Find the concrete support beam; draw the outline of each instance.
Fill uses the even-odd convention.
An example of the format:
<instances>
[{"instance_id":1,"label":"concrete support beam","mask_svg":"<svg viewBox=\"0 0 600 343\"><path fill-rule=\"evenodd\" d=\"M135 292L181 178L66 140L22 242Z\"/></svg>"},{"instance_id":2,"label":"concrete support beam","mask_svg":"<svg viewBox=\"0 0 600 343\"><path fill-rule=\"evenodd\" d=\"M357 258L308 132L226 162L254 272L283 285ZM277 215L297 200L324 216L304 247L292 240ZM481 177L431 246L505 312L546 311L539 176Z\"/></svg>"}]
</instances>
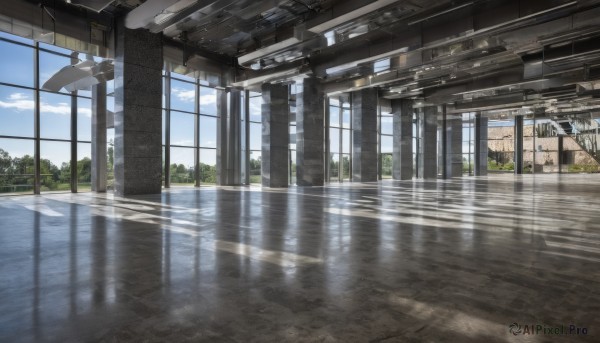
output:
<instances>
[{"instance_id":1,"label":"concrete support beam","mask_svg":"<svg viewBox=\"0 0 600 343\"><path fill-rule=\"evenodd\" d=\"M297 85L296 104L296 164L297 186L322 186L325 180L324 169L324 94L320 82L315 78L307 78Z\"/></svg>"},{"instance_id":2,"label":"concrete support beam","mask_svg":"<svg viewBox=\"0 0 600 343\"><path fill-rule=\"evenodd\" d=\"M446 122L446 138L445 142L446 146L446 173L445 178L461 177L462 175L462 119L460 115L452 115L448 114Z\"/></svg>"},{"instance_id":3,"label":"concrete support beam","mask_svg":"<svg viewBox=\"0 0 600 343\"><path fill-rule=\"evenodd\" d=\"M392 100L393 126L393 179L398 180L412 180L413 176L413 115L412 100L401 99L403 100Z\"/></svg>"},{"instance_id":4,"label":"concrete support beam","mask_svg":"<svg viewBox=\"0 0 600 343\"><path fill-rule=\"evenodd\" d=\"M218 142L217 147L217 185L241 185L241 116L242 112L241 95L241 91L237 89L229 90L218 90L217 96L218 100L217 138Z\"/></svg>"},{"instance_id":5,"label":"concrete support beam","mask_svg":"<svg viewBox=\"0 0 600 343\"><path fill-rule=\"evenodd\" d=\"M288 102L289 94L287 85L278 84L263 84L261 88L263 101L262 108L262 185L266 187L279 188L288 187L288 160L289 138L289 106Z\"/></svg>"},{"instance_id":6,"label":"concrete support beam","mask_svg":"<svg viewBox=\"0 0 600 343\"><path fill-rule=\"evenodd\" d=\"M117 195L123 196L145 194L157 194L161 193L162 145L162 70L163 66L161 34L152 34L145 30L134 30L126 29L121 19L117 25L115 72L115 190Z\"/></svg>"},{"instance_id":7,"label":"concrete support beam","mask_svg":"<svg viewBox=\"0 0 600 343\"><path fill-rule=\"evenodd\" d=\"M107 188L107 118L106 95L107 94L106 83L101 83L92 87L92 155L91 178L91 187L93 192L106 192Z\"/></svg>"},{"instance_id":8,"label":"concrete support beam","mask_svg":"<svg viewBox=\"0 0 600 343\"><path fill-rule=\"evenodd\" d=\"M352 129L353 138L352 140L353 148L352 152L353 156L352 163L352 180L355 182L372 182L378 180L378 173L377 168L378 164L377 121L378 91L376 88L369 88L358 91L352 93L352 118L353 116Z\"/></svg>"},{"instance_id":9,"label":"concrete support beam","mask_svg":"<svg viewBox=\"0 0 600 343\"><path fill-rule=\"evenodd\" d=\"M436 106L428 106L430 107L425 107L419 116L419 127L421 135L421 139L420 150L418 156L419 161L418 166L419 169L418 174L419 177L425 179L437 179L437 116L438 112Z\"/></svg>"},{"instance_id":10,"label":"concrete support beam","mask_svg":"<svg viewBox=\"0 0 600 343\"><path fill-rule=\"evenodd\" d=\"M475 160L475 166L474 170L475 176L486 176L488 173L488 161L487 163L488 155L488 118L482 116L479 112L475 117L474 129L475 133L475 152L474 156Z\"/></svg>"},{"instance_id":11,"label":"concrete support beam","mask_svg":"<svg viewBox=\"0 0 600 343\"><path fill-rule=\"evenodd\" d=\"M517 116L515 116L514 135L515 142L514 147L514 170L515 174L523 174L523 167L524 163L523 158L523 140L524 118L521 114Z\"/></svg>"}]
</instances>

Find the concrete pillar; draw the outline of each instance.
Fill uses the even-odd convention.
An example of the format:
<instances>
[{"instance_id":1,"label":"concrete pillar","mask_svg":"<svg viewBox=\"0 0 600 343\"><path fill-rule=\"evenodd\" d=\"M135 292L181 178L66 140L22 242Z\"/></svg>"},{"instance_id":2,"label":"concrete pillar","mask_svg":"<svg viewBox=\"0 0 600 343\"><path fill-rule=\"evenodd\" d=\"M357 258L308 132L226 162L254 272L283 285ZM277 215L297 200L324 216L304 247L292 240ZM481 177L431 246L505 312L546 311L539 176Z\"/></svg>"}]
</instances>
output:
<instances>
[{"instance_id":1,"label":"concrete pillar","mask_svg":"<svg viewBox=\"0 0 600 343\"><path fill-rule=\"evenodd\" d=\"M162 145L162 73L163 63L161 34L152 34L145 30L133 30L125 28L122 19L117 24L115 71L115 188L116 194L122 196L142 194L157 194L161 193Z\"/></svg>"},{"instance_id":2,"label":"concrete pillar","mask_svg":"<svg viewBox=\"0 0 600 343\"><path fill-rule=\"evenodd\" d=\"M287 85L278 84L262 84L262 96L263 100L262 109L262 185L266 187L281 188L288 187L288 160L289 138L289 106L288 102L289 94Z\"/></svg>"},{"instance_id":3,"label":"concrete pillar","mask_svg":"<svg viewBox=\"0 0 600 343\"><path fill-rule=\"evenodd\" d=\"M241 96L241 91L237 89L232 89L228 90L217 90L218 103L217 108L218 112L217 127L217 185L241 185L241 115L242 111Z\"/></svg>"},{"instance_id":4,"label":"concrete pillar","mask_svg":"<svg viewBox=\"0 0 600 343\"><path fill-rule=\"evenodd\" d=\"M475 176L486 176L488 173L488 128L488 118L483 116L478 112L475 117L474 129L475 133L475 152L474 156L475 160L475 165L474 172Z\"/></svg>"},{"instance_id":5,"label":"concrete pillar","mask_svg":"<svg viewBox=\"0 0 600 343\"><path fill-rule=\"evenodd\" d=\"M425 179L437 179L437 107L433 106L429 106L424 108L419 117L419 127L421 134L421 139L420 150L418 156L419 161L418 165L419 169L418 176Z\"/></svg>"},{"instance_id":6,"label":"concrete pillar","mask_svg":"<svg viewBox=\"0 0 600 343\"><path fill-rule=\"evenodd\" d=\"M378 145L377 120L378 90L375 88L369 88L358 91L352 93L352 133L353 137L352 142L353 146L352 153L352 180L355 182L372 182L378 180Z\"/></svg>"},{"instance_id":7,"label":"concrete pillar","mask_svg":"<svg viewBox=\"0 0 600 343\"><path fill-rule=\"evenodd\" d=\"M462 175L462 167L463 163L462 158L462 119L461 115L447 115L446 126L446 138L445 142L446 146L446 178L461 177Z\"/></svg>"},{"instance_id":8,"label":"concrete pillar","mask_svg":"<svg viewBox=\"0 0 600 343\"><path fill-rule=\"evenodd\" d=\"M515 142L514 147L514 170L515 174L523 174L523 138L524 120L523 122L524 116L520 115L515 116L514 135Z\"/></svg>"},{"instance_id":9,"label":"concrete pillar","mask_svg":"<svg viewBox=\"0 0 600 343\"><path fill-rule=\"evenodd\" d=\"M325 180L324 169L324 96L320 83L317 78L308 78L297 84L296 105L296 164L297 186L322 186Z\"/></svg>"},{"instance_id":10,"label":"concrete pillar","mask_svg":"<svg viewBox=\"0 0 600 343\"><path fill-rule=\"evenodd\" d=\"M101 83L92 87L92 155L91 178L91 187L93 192L106 192L107 186L107 128L106 83Z\"/></svg>"},{"instance_id":11,"label":"concrete pillar","mask_svg":"<svg viewBox=\"0 0 600 343\"><path fill-rule=\"evenodd\" d=\"M413 115L412 100L400 99L398 100L392 100L393 126L393 179L398 180L412 180L413 176Z\"/></svg>"}]
</instances>

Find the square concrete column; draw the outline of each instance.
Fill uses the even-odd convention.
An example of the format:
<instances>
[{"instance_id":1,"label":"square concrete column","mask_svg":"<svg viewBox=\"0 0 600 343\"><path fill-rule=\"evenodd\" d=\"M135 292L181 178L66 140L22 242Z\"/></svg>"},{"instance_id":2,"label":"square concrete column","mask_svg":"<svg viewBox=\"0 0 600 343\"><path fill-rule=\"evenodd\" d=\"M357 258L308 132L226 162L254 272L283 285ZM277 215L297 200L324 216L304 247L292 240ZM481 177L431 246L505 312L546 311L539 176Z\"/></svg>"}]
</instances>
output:
<instances>
[{"instance_id":1,"label":"square concrete column","mask_svg":"<svg viewBox=\"0 0 600 343\"><path fill-rule=\"evenodd\" d=\"M523 144L524 122L524 116L520 115L515 116L514 133L514 141L515 139L514 148L514 170L515 174L523 174Z\"/></svg>"},{"instance_id":2,"label":"square concrete column","mask_svg":"<svg viewBox=\"0 0 600 343\"><path fill-rule=\"evenodd\" d=\"M488 156L488 118L482 116L479 112L475 117L474 129L475 133L475 165L474 172L475 176L486 176L488 173L488 162L487 164Z\"/></svg>"},{"instance_id":3,"label":"square concrete column","mask_svg":"<svg viewBox=\"0 0 600 343\"><path fill-rule=\"evenodd\" d=\"M262 96L263 100L262 109L262 185L266 187L281 188L288 187L288 164L289 142L289 106L288 102L289 96L288 86L279 84L262 84Z\"/></svg>"},{"instance_id":4,"label":"square concrete column","mask_svg":"<svg viewBox=\"0 0 600 343\"><path fill-rule=\"evenodd\" d=\"M420 150L418 156L419 162L418 164L419 170L418 174L420 178L427 179L433 179L437 178L437 113L438 115L437 107L433 106L425 107L419 116L419 127L421 134L421 139Z\"/></svg>"},{"instance_id":5,"label":"square concrete column","mask_svg":"<svg viewBox=\"0 0 600 343\"><path fill-rule=\"evenodd\" d=\"M307 78L297 84L296 105L296 158L297 186L323 186L325 177L324 172L324 94L322 91L320 82L315 78Z\"/></svg>"},{"instance_id":6,"label":"square concrete column","mask_svg":"<svg viewBox=\"0 0 600 343\"><path fill-rule=\"evenodd\" d=\"M144 194L157 194L161 193L162 153L162 69L163 65L162 48L162 34L152 34L145 30L133 30L125 28L122 19L117 24L115 71L115 189L117 194L122 196Z\"/></svg>"},{"instance_id":7,"label":"square concrete column","mask_svg":"<svg viewBox=\"0 0 600 343\"><path fill-rule=\"evenodd\" d=\"M107 186L107 115L106 98L107 92L106 83L100 83L92 87L92 155L91 178L91 187L93 192L106 192Z\"/></svg>"},{"instance_id":8,"label":"square concrete column","mask_svg":"<svg viewBox=\"0 0 600 343\"><path fill-rule=\"evenodd\" d=\"M352 180L356 182L372 182L378 180L378 144L377 121L378 91L375 87L358 91L352 92L352 132L353 136L352 143Z\"/></svg>"},{"instance_id":9,"label":"square concrete column","mask_svg":"<svg viewBox=\"0 0 600 343\"><path fill-rule=\"evenodd\" d=\"M446 121L446 142L445 140L446 148L446 177L449 178L462 176L462 163L463 165L462 156L462 119L460 115L452 115L448 114Z\"/></svg>"},{"instance_id":10,"label":"square concrete column","mask_svg":"<svg viewBox=\"0 0 600 343\"><path fill-rule=\"evenodd\" d=\"M401 99L399 100L392 100L393 126L393 179L398 180L411 180L413 177L413 115L412 100Z\"/></svg>"}]
</instances>

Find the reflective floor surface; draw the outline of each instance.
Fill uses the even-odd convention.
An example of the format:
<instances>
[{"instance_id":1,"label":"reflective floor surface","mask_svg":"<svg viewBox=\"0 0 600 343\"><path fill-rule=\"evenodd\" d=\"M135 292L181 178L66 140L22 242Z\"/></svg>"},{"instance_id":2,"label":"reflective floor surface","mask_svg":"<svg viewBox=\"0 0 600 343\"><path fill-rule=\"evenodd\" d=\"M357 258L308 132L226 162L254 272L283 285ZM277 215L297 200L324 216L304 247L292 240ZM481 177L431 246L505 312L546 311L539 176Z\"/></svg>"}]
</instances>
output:
<instances>
[{"instance_id":1,"label":"reflective floor surface","mask_svg":"<svg viewBox=\"0 0 600 343\"><path fill-rule=\"evenodd\" d=\"M159 196L115 198L111 195L61 194L0 198L0 342L80 342L84 341L217 342L509 342L600 341L600 175L511 176L432 181L388 181L370 184L335 184L322 188L291 188L287 190L262 190L253 187L191 188L172 189ZM561 329L558 335L542 332Z\"/></svg>"}]
</instances>

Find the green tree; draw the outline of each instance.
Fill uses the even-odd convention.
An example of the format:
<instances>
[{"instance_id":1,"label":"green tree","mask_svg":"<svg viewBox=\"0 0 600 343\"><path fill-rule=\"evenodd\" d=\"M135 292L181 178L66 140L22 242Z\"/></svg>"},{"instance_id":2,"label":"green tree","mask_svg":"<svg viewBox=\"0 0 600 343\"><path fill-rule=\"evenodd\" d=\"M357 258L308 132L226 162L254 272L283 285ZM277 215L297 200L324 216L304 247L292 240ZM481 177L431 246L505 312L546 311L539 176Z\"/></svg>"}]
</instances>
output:
<instances>
[{"instance_id":1,"label":"green tree","mask_svg":"<svg viewBox=\"0 0 600 343\"><path fill-rule=\"evenodd\" d=\"M108 142L107 155L107 168L109 171L113 171L114 167L114 143L112 139Z\"/></svg>"},{"instance_id":2,"label":"green tree","mask_svg":"<svg viewBox=\"0 0 600 343\"><path fill-rule=\"evenodd\" d=\"M6 187L12 183L12 175L13 173L12 160L8 152L0 148L0 192L2 192Z\"/></svg>"},{"instance_id":3,"label":"green tree","mask_svg":"<svg viewBox=\"0 0 600 343\"><path fill-rule=\"evenodd\" d=\"M83 183L87 183L91 182L91 159L88 157L84 157L84 158L78 161L77 164L77 168L78 182Z\"/></svg>"}]
</instances>

